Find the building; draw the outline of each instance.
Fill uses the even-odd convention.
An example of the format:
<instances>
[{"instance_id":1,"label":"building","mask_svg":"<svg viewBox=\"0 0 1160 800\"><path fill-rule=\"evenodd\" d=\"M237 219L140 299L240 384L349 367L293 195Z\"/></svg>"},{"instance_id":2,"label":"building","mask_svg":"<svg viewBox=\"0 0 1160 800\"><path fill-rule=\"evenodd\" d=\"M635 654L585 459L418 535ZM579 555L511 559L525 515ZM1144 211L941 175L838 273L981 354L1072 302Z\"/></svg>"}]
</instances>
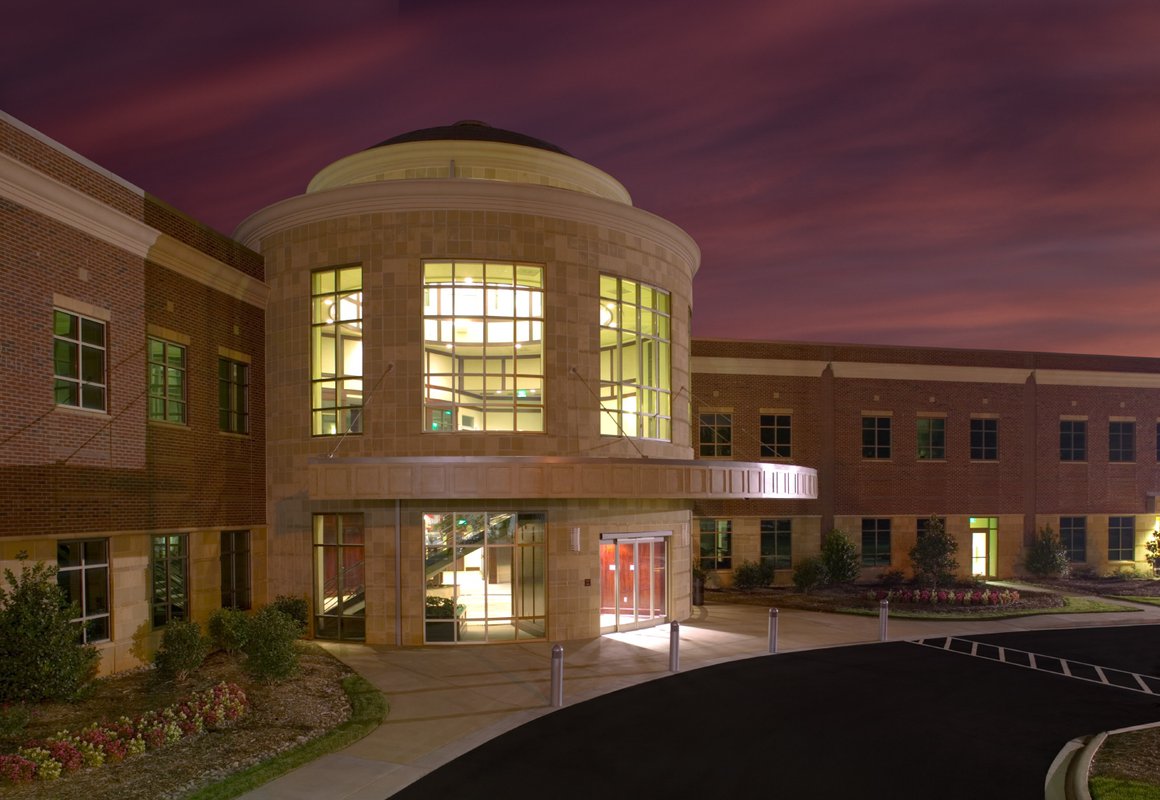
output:
<instances>
[{"instance_id":1,"label":"building","mask_svg":"<svg viewBox=\"0 0 1160 800\"><path fill-rule=\"evenodd\" d=\"M942 516L966 555L962 571L997 576L1017 573L1024 543L1043 524L1061 531L1075 560L1100 571L1139 562L1156 517L1160 360L1051 354L691 340L692 284L701 254L684 230L639 208L616 179L546 142L472 121L403 134L324 167L299 195L255 212L227 239L8 116L0 118L0 278L13 310L0 321L0 464L4 477L0 566L15 567L21 554L54 563L109 671L147 661L170 619L206 620L220 606L257 606L283 594L308 598L315 637L405 645L583 638L689 616L689 570L695 557L724 583L742 561L768 560L781 581L838 526L860 543L867 578L909 566L906 554L930 515Z\"/></svg>"},{"instance_id":2,"label":"building","mask_svg":"<svg viewBox=\"0 0 1160 800\"><path fill-rule=\"evenodd\" d=\"M865 578L890 570L911 571L908 554L930 516L939 516L958 543L959 574L1005 577L1019 574L1025 545L1046 525L1061 535L1075 568L1103 574L1146 565L1144 544L1157 528L1156 494L1160 484L1160 359L925 348L697 340L692 343L693 398L699 430L699 459L748 459L815 465L820 475L818 496L772 506L760 501L699 500L695 506L699 531L730 531L732 547L722 567L746 561L770 560L788 581L790 564L819 551L821 533L837 528L847 533L861 549Z\"/></svg>"},{"instance_id":3,"label":"building","mask_svg":"<svg viewBox=\"0 0 1160 800\"><path fill-rule=\"evenodd\" d=\"M246 607L265 594L264 304L267 293L260 256L174 211L159 201L8 116L0 116L0 282L10 307L0 318L0 518L0 566L17 569L20 555L60 565L60 583L81 609L85 637L99 645L105 671L133 667L153 651L165 624L173 619L205 620L222 603Z\"/></svg>"}]
</instances>

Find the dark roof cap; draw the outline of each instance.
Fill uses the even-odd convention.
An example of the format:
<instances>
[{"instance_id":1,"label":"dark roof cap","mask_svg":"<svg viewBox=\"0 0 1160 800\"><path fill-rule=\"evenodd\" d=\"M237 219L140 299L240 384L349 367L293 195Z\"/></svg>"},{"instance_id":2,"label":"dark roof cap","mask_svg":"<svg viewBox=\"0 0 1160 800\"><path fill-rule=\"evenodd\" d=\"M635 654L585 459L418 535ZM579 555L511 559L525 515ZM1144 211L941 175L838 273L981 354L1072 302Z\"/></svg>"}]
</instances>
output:
<instances>
[{"instance_id":1,"label":"dark roof cap","mask_svg":"<svg viewBox=\"0 0 1160 800\"><path fill-rule=\"evenodd\" d=\"M493 127L481 121L475 120L463 120L450 125L421 129L402 134L383 141L370 149L409 142L454 140L461 141L489 141L526 146L570 156L568 152L557 146L546 141L515 132Z\"/></svg>"}]
</instances>

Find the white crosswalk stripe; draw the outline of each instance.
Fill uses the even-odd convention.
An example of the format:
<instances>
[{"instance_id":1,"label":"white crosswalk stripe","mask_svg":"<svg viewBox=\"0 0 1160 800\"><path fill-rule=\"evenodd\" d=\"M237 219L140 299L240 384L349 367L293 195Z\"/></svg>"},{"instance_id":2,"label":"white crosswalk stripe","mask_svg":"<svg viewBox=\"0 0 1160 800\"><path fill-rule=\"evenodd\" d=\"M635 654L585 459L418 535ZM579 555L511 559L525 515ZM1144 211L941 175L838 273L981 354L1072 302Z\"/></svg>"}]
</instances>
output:
<instances>
[{"instance_id":1,"label":"white crosswalk stripe","mask_svg":"<svg viewBox=\"0 0 1160 800\"><path fill-rule=\"evenodd\" d=\"M1050 655L1039 654L989 643L955 637L930 637L910 641L911 644L939 649L963 655L1006 664L1127 690L1152 695L1160 695L1160 678ZM1058 663L1059 669L1052 669L1049 665ZM1083 673L1091 673L1090 677Z\"/></svg>"}]
</instances>

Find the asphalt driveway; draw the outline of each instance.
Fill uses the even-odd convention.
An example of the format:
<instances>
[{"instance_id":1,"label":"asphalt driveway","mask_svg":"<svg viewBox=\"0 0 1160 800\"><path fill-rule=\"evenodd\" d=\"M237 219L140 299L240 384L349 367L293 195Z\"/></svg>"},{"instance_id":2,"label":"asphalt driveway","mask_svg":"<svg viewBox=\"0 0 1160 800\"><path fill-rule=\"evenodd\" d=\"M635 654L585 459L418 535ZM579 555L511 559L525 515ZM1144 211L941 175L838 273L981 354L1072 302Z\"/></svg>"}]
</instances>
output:
<instances>
[{"instance_id":1,"label":"asphalt driveway","mask_svg":"<svg viewBox=\"0 0 1160 800\"><path fill-rule=\"evenodd\" d=\"M1045 773L1062 746L1073 737L1160 719L1159 696L902 641L765 656L720 664L647 682L549 713L480 746L392 795L405 800L434 797L475 798L527 797L580 798L735 796L811 798L1042 798ZM1149 675L1160 675L1160 625L1020 632L966 638Z\"/></svg>"}]
</instances>

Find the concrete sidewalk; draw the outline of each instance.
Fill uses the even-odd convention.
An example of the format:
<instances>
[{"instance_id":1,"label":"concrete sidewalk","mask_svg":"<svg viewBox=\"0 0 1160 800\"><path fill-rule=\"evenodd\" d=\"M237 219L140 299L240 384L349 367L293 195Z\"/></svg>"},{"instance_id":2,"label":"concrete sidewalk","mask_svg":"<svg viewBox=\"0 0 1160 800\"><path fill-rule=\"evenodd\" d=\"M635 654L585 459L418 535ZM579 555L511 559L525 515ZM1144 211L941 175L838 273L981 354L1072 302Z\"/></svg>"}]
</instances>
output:
<instances>
[{"instance_id":1,"label":"concrete sidewalk","mask_svg":"<svg viewBox=\"0 0 1160 800\"><path fill-rule=\"evenodd\" d=\"M552 710L549 704L551 642L473 647L396 647L320 643L385 693L391 710L384 724L362 740L340 752L325 756L243 796L251 800L302 800L323 796L337 800L382 800L431 771L484 742ZM670 625L590 639L564 642L566 706L669 674ZM714 604L698 608L680 627L680 671L767 654L769 610L757 606ZM1119 613L1046 615L987 621L889 620L889 640L904 640L941 635L963 635L1160 622L1160 607L1131 606L1142 610ZM785 610L779 612L779 653L879 641L878 618Z\"/></svg>"}]
</instances>

